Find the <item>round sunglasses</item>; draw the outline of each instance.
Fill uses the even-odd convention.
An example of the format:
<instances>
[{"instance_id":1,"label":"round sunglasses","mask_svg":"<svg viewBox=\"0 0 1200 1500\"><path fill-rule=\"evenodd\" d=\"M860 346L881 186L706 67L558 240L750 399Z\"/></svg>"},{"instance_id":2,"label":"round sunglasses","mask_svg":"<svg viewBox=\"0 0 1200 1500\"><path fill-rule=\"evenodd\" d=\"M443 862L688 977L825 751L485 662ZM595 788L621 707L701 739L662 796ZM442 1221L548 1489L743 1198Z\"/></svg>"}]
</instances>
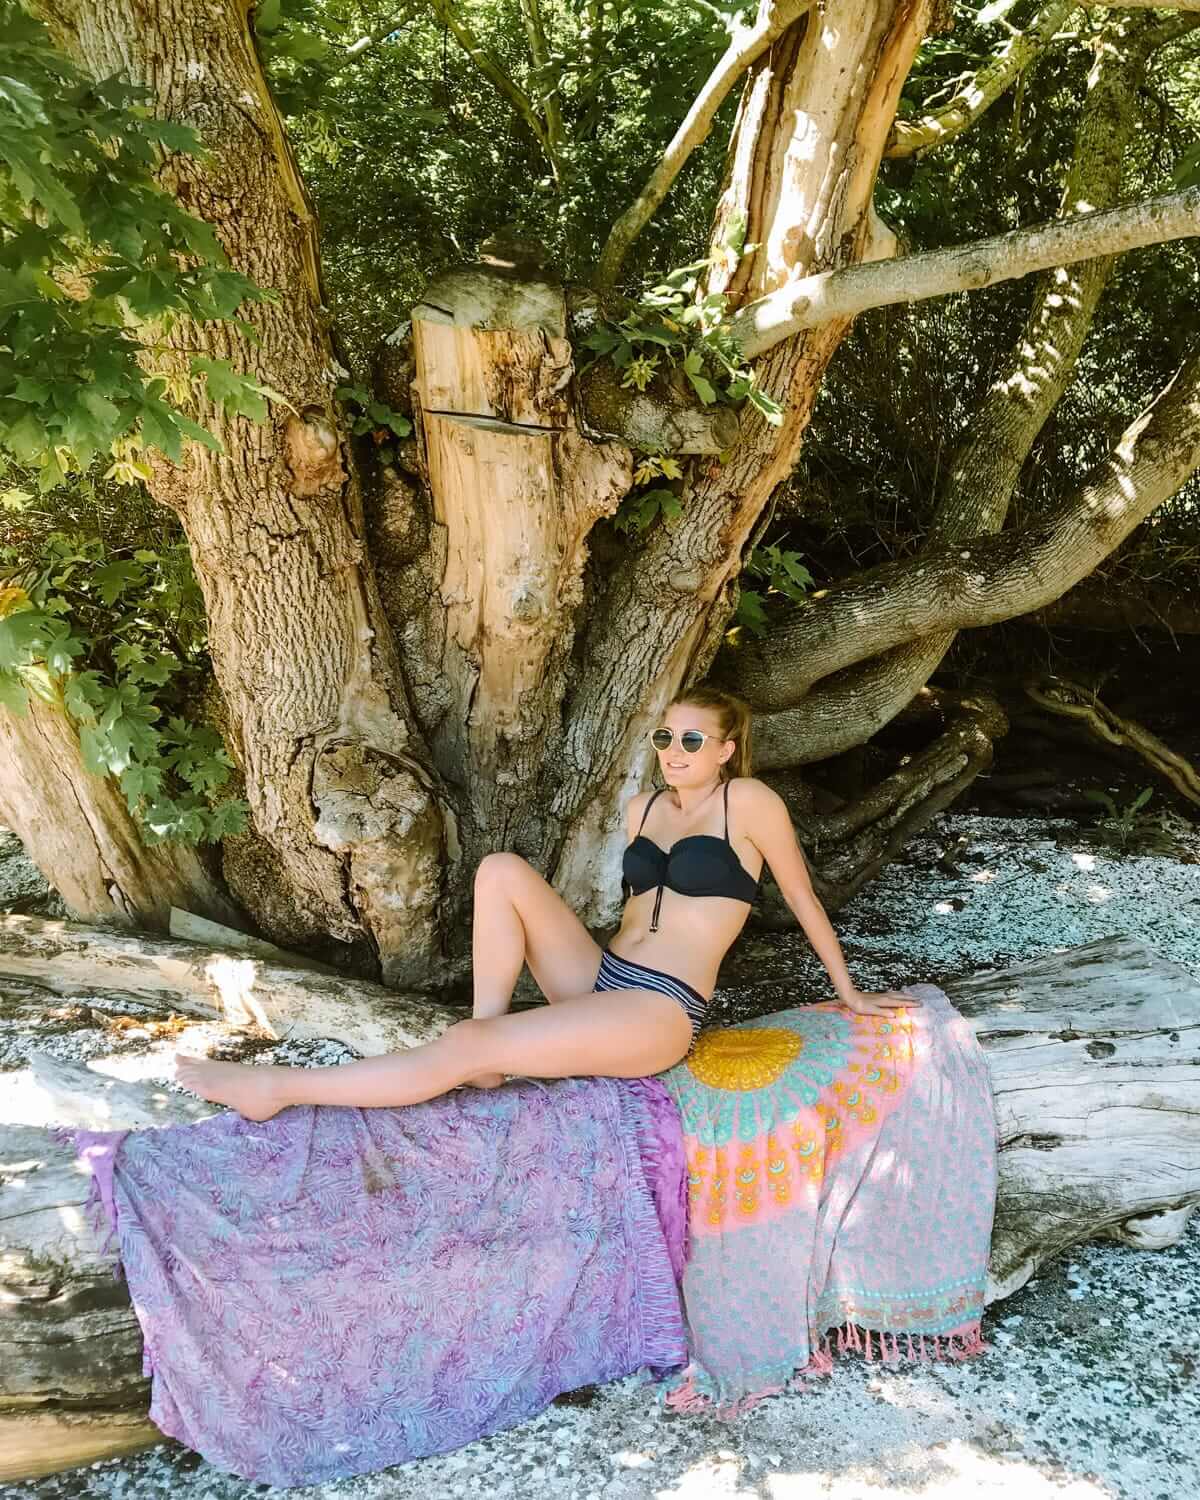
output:
<instances>
[{"instance_id":1,"label":"round sunglasses","mask_svg":"<svg viewBox=\"0 0 1200 1500\"><path fill-rule=\"evenodd\" d=\"M699 751L708 739L723 740L725 736L711 735L693 728L679 733L679 742L682 749L690 755ZM651 732L650 739L653 746L659 751L667 750L671 746L675 736L675 731L667 727L660 727Z\"/></svg>"}]
</instances>

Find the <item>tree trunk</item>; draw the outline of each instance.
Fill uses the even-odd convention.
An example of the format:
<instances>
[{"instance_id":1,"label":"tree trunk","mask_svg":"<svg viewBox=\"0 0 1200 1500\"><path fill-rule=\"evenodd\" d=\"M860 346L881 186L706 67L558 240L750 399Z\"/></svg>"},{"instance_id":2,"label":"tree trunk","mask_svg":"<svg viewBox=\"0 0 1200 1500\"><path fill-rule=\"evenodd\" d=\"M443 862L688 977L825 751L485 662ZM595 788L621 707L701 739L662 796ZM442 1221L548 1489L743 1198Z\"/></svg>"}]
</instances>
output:
<instances>
[{"instance_id":1,"label":"tree trunk","mask_svg":"<svg viewBox=\"0 0 1200 1500\"><path fill-rule=\"evenodd\" d=\"M63 708L31 693L23 716L0 710L0 761L5 767L0 783L0 819L17 834L43 876L80 920L112 924L118 927L166 932L172 905L187 908L221 922L236 923L241 919L194 847L174 842L146 846L115 779L95 775L84 766L78 732Z\"/></svg>"},{"instance_id":2,"label":"tree trunk","mask_svg":"<svg viewBox=\"0 0 1200 1500\"><path fill-rule=\"evenodd\" d=\"M339 378L323 302L313 215L256 53L246 0L164 0L148 8L117 0L47 0L41 8L63 46L96 78L120 72L151 89L159 113L195 125L214 154L210 166L176 154L161 173L163 185L212 224L234 267L280 294L276 304L255 304L247 315L261 337L256 345L224 324L174 329L158 366L187 374L187 349L232 361L288 401L259 426L202 397L196 416L225 443L223 455L189 442L179 467L158 456L149 489L182 519L206 605L213 666L229 713L229 750L242 770L255 828L276 854L275 874L313 938L372 943L384 979L401 983L429 975L441 955L436 912L446 862L457 856L452 820L411 717L393 641L364 548L362 498L354 454L340 430L331 391ZM275 903L254 879L241 883L229 880L239 900L267 927Z\"/></svg>"},{"instance_id":3,"label":"tree trunk","mask_svg":"<svg viewBox=\"0 0 1200 1500\"><path fill-rule=\"evenodd\" d=\"M1048 1260L1080 1242L1104 1237L1148 1249L1177 1241L1200 1194L1200 984L1135 941L1116 937L946 984L945 989L979 1036L992 1074L998 1127L1000 1177L987 1300L1008 1297ZM0 1408L29 1415L66 1409L105 1413L144 1407L148 1388L141 1375L140 1337L124 1288L82 1211L90 1184L45 1128L9 1124L0 1128L0 1239L5 1299L0 1325ZM34 1073L42 1092L38 1117L103 1129L195 1119L210 1107L164 1095L149 1085L122 1084L86 1068L39 1060ZM13 1446L19 1449L22 1428L10 1421Z\"/></svg>"},{"instance_id":4,"label":"tree trunk","mask_svg":"<svg viewBox=\"0 0 1200 1500\"><path fill-rule=\"evenodd\" d=\"M752 410L743 419L741 439L725 463L693 461L683 490L683 517L675 529L654 528L632 563L597 584L581 636L568 700L560 774L545 781L542 799L563 828L555 860L555 884L588 924L600 925L615 918L625 801L643 784L654 759L644 737L676 690L705 677L732 611L744 547L777 485L792 471L827 364L850 323L840 318L774 348L756 366L759 384L783 405L783 424L773 427ZM775 289L794 276L834 269L861 259L875 240L870 194L903 83L928 23L928 0L830 0L789 27L747 74L711 243L714 254L724 245L734 215L744 215L746 241L763 247L742 260L732 280L715 273L708 289L729 293L732 306Z\"/></svg>"},{"instance_id":5,"label":"tree trunk","mask_svg":"<svg viewBox=\"0 0 1200 1500\"><path fill-rule=\"evenodd\" d=\"M728 454L729 413L701 413L662 389L639 401L600 369L579 380L569 338L597 308L586 291L564 291L540 265L496 253L431 285L413 315L411 341L384 360L418 426L398 468L358 462L329 393L339 377L322 300L313 217L259 64L243 0L168 0L145 9L121 0L41 0L60 36L93 76L122 70L151 88L162 113L198 125L215 154L210 165L172 157L163 181L211 221L237 268L281 296L249 313L262 337L254 346L225 327L176 330L166 359L182 369L183 342L233 360L287 400L261 428L205 402L197 415L226 442L223 457L191 443L179 468L159 461L150 489L181 515L208 607L212 658L262 857L226 840L226 881L264 932L293 948L340 942L388 985L431 991L467 973L470 877L481 854L506 847L526 855L594 932L616 919L625 804L654 764L645 736L672 694L709 672L733 607L742 556L777 487L792 472L827 364L852 319L851 305L771 346L756 363L757 381L783 408L777 427L750 409ZM726 292L734 314L852 274L896 248L871 210L873 184L934 0L827 0L776 32L785 6L753 45L710 243L719 252L736 217L755 251L715 265L705 291ZM863 581L866 596L886 584L889 605L855 617L854 589L831 590L814 615L822 650L790 654L837 677L764 718L761 768L788 777L795 810L805 802L794 768L863 743L918 695L954 630L1004 615L1016 575L1031 580L1045 550L1050 588L1070 586L1063 556L1103 557L1138 518L1193 468L1194 371L1162 401L1145 443L1133 429L1125 447L1153 450L1141 467L1121 461L1110 487L1135 489L1137 505L1093 486L1072 499L1075 509L1031 539L990 535L968 572L957 559L959 532L943 540L932 590L915 581L924 559L902 576ZM922 753L920 769L873 788L855 859L829 871L827 885L847 890L985 764L1004 717L983 699L963 698ZM619 561L591 556L593 538L629 486L631 447L654 441L688 454L679 525L655 527ZM1107 60L1102 71L1113 122L1136 73ZM1086 150L1101 188L1111 175L1112 139L1093 128ZM1167 206L1189 233L1195 197L1182 192ZM965 599L976 613L961 620L948 605ZM1048 324L1037 335L1047 347L1063 331ZM1104 526L1086 524L1097 505L1111 518Z\"/></svg>"}]
</instances>

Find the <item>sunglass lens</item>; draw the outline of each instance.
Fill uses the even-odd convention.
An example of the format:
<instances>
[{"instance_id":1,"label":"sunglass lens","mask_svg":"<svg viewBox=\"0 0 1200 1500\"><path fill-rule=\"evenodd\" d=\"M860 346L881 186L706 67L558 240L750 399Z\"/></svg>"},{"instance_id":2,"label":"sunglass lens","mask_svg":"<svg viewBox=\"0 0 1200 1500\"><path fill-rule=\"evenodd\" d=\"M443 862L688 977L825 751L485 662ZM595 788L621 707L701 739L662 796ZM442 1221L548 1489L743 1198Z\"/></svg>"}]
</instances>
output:
<instances>
[{"instance_id":1,"label":"sunglass lens","mask_svg":"<svg viewBox=\"0 0 1200 1500\"><path fill-rule=\"evenodd\" d=\"M689 754L698 752L704 744L704 734L698 731L692 730L683 732L681 739L682 748Z\"/></svg>"},{"instance_id":2,"label":"sunglass lens","mask_svg":"<svg viewBox=\"0 0 1200 1500\"><path fill-rule=\"evenodd\" d=\"M670 747L673 738L671 729L659 728L652 732L651 738L653 746L657 749L664 750Z\"/></svg>"}]
</instances>

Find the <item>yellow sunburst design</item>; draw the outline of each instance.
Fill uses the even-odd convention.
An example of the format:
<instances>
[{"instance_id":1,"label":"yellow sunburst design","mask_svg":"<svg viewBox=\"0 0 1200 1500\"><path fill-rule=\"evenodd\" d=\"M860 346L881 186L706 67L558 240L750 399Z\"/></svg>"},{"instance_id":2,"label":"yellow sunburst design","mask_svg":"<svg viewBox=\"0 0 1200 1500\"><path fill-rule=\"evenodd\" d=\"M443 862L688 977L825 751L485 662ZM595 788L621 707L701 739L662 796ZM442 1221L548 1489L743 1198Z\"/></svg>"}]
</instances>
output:
<instances>
[{"instance_id":1,"label":"yellow sunburst design","mask_svg":"<svg viewBox=\"0 0 1200 1500\"><path fill-rule=\"evenodd\" d=\"M804 1038L793 1031L768 1028L743 1030L717 1029L700 1033L687 1062L688 1069L704 1084L721 1090L738 1091L762 1087L775 1082L803 1049Z\"/></svg>"}]
</instances>

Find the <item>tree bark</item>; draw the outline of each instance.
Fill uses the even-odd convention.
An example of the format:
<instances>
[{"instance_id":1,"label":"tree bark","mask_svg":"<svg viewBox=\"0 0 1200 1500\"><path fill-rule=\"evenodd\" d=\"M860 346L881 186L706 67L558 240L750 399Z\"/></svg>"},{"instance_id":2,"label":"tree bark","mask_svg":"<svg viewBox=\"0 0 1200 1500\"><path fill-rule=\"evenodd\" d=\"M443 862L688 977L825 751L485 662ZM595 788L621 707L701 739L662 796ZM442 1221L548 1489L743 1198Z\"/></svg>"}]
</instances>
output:
<instances>
[{"instance_id":1,"label":"tree bark","mask_svg":"<svg viewBox=\"0 0 1200 1500\"><path fill-rule=\"evenodd\" d=\"M693 462L682 492L683 514L678 526L653 528L631 565L598 582L579 641L574 678L565 705L561 762L538 795L564 833L553 853L556 887L589 926L602 927L615 917L625 801L643 784L653 761L645 736L675 690L706 675L731 612L743 548L776 486L792 471L827 363L849 323L839 318L773 349L758 365L759 384L783 405L782 424L773 427L753 411L743 421L742 437L725 464ZM877 245L870 195L900 90L928 23L928 0L829 0L821 13L813 11L792 25L753 66L746 80L710 246L714 253L724 245L733 215L744 214L746 242L762 247L743 258L733 276L718 267L709 288L729 292L732 307L748 296L764 295L797 275L849 264Z\"/></svg>"},{"instance_id":2,"label":"tree bark","mask_svg":"<svg viewBox=\"0 0 1200 1500\"><path fill-rule=\"evenodd\" d=\"M991 1071L997 1116L1000 1175L987 1300L1010 1296L1047 1260L1082 1242L1104 1237L1148 1249L1174 1243L1200 1197L1200 987L1187 973L1130 939L1114 937L985 974L945 982L946 991L978 1035ZM148 1387L141 1375L140 1337L124 1284L113 1279L113 1260L83 1214L89 1183L45 1128L9 1125L0 1129L0 1246L6 1302L0 1329L0 1407L11 1413L144 1410ZM48 1108L95 1129L195 1117L199 1105L162 1104L152 1086L114 1085L85 1068L61 1064L38 1069Z\"/></svg>"},{"instance_id":3,"label":"tree bark","mask_svg":"<svg viewBox=\"0 0 1200 1500\"><path fill-rule=\"evenodd\" d=\"M172 905L186 907L220 922L237 923L242 917L193 846L173 842L146 846L115 779L95 775L84 766L78 732L63 707L31 693L23 716L0 710L0 759L5 769L0 781L0 820L17 834L43 876L79 920L166 932Z\"/></svg>"},{"instance_id":4,"label":"tree bark","mask_svg":"<svg viewBox=\"0 0 1200 1500\"><path fill-rule=\"evenodd\" d=\"M160 174L164 186L211 223L236 269L280 294L276 304L256 304L247 315L261 337L255 345L223 323L175 329L159 365L187 372L186 348L231 361L288 401L259 426L200 397L196 416L225 443L222 455L190 442L178 467L157 455L149 489L181 516L208 613L210 650L230 720L230 750L243 772L255 828L277 855L274 872L316 938L372 942L384 977L400 983L428 974L440 956L436 911L445 865L455 857L452 816L434 780L409 710L393 641L363 544L363 508L357 471L331 396L338 377L321 289L314 217L256 54L245 0L218 0L204 6L172 0L145 9L123 0L47 0L41 8L62 45L96 78L119 72L151 89L158 112L198 127L213 155L210 164L176 154ZM270 893L234 879L235 893L250 912L269 922Z\"/></svg>"},{"instance_id":5,"label":"tree bark","mask_svg":"<svg viewBox=\"0 0 1200 1500\"><path fill-rule=\"evenodd\" d=\"M707 138L716 115L734 85L760 56L812 6L813 0L758 0L757 12L752 23L734 21L729 43L634 203L614 222L598 262L596 284L602 291L613 287L632 243L653 216L694 150Z\"/></svg>"},{"instance_id":6,"label":"tree bark","mask_svg":"<svg viewBox=\"0 0 1200 1500\"><path fill-rule=\"evenodd\" d=\"M744 358L754 359L797 334L837 320L848 320L871 308L908 303L989 286L1049 268L1200 234L1200 191L1200 187L1145 199L1127 206L1011 231L958 246L801 277L738 310L730 324Z\"/></svg>"}]
</instances>

